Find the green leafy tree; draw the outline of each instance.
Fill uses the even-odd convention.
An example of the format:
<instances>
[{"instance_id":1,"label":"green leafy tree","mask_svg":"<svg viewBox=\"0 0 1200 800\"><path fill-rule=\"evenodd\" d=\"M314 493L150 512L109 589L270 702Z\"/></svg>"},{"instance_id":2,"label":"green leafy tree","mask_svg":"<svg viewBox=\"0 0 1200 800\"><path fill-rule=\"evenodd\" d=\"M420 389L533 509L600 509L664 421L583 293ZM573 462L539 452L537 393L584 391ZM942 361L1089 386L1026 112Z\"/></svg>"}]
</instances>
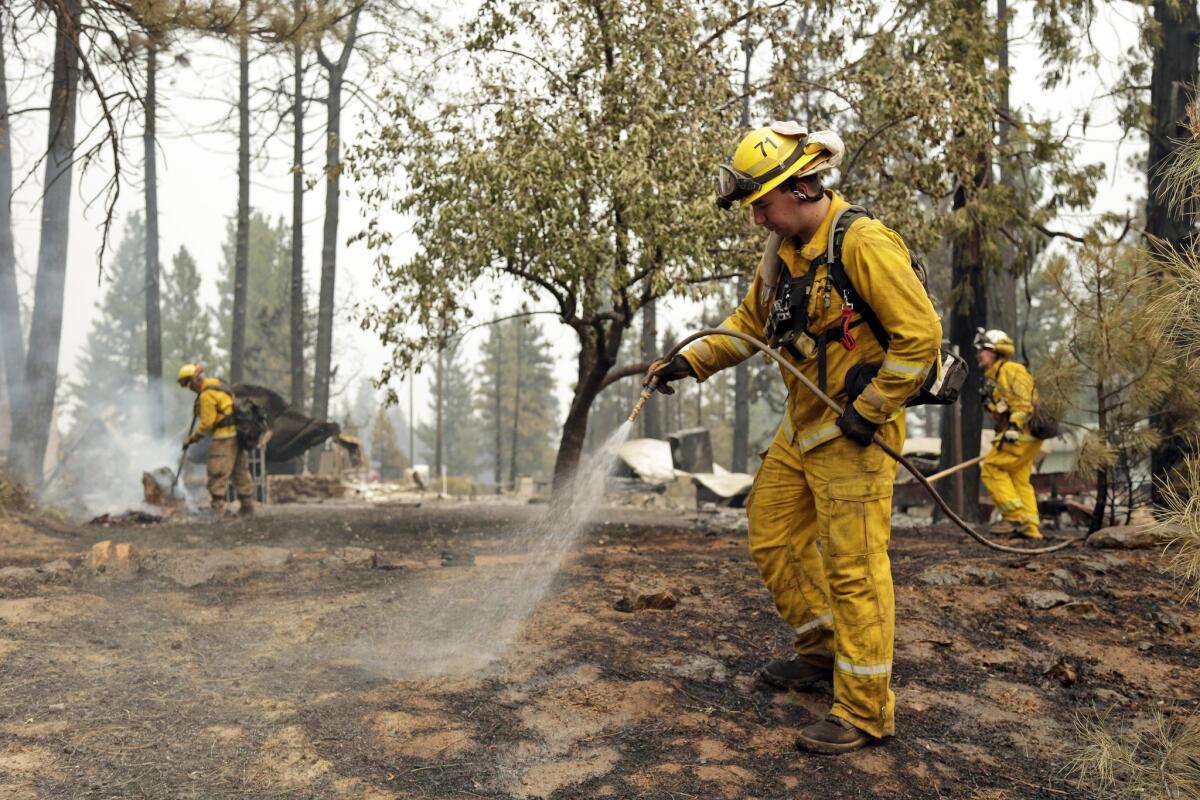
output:
<instances>
[{"instance_id":1,"label":"green leafy tree","mask_svg":"<svg viewBox=\"0 0 1200 800\"><path fill-rule=\"evenodd\" d=\"M402 373L435 343L445 319L449 334L471 316L472 290L488 279L518 284L556 313L579 341L579 353L572 398L563 426L553 475L557 487L574 472L585 439L589 410L618 358L622 339L642 304L673 291L682 291L720 270L724 222L713 205L709 174L729 149L734 96L728 71L734 44L723 35L738 24L735 4L681 0L577 2L506 0L487 4L430 50L452 50L463 74L452 93L412 98L385 93L381 125L349 159L363 189L368 218L362 236L376 254L380 285L388 300L370 312L366 322L393 351L383 378ZM385 221L396 212L412 217L421 249L405 260L393 259L395 230ZM406 175L404 191L393 191L397 174Z\"/></svg>"},{"instance_id":2,"label":"green leafy tree","mask_svg":"<svg viewBox=\"0 0 1200 800\"><path fill-rule=\"evenodd\" d=\"M397 480L412 466L410 460L398 443L396 433L386 408L381 406L372 425L370 452L372 464L377 468L382 480Z\"/></svg>"}]
</instances>

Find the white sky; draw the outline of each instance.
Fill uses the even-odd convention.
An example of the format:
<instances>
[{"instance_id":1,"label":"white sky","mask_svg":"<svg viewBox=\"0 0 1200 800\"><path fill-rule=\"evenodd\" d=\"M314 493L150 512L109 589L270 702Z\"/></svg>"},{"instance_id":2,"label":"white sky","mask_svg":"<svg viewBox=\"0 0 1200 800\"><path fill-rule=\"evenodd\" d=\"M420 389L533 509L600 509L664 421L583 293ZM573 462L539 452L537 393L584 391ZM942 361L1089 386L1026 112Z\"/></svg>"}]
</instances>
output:
<instances>
[{"instance_id":1,"label":"white sky","mask_svg":"<svg viewBox=\"0 0 1200 800\"><path fill-rule=\"evenodd\" d=\"M160 253L164 267L182 244L196 257L203 276L206 302L214 302L226 221L236 208L236 138L234 132L211 132L236 102L237 69L233 50L208 42L201 53L191 52L189 66L166 65L160 70L159 167ZM1141 176L1121 162L1144 151L1142 137L1131 137L1120 150L1112 105L1102 96L1115 75L1115 62L1077 77L1072 84L1051 94L1039 89L1041 66L1033 44L1018 37L1012 45L1012 105L1054 110L1061 129L1078 120L1084 108L1091 108L1093 122L1082 144L1085 161L1104 160L1110 173L1093 213L1133 208L1129 189L1140 194ZM360 229L362 214L354 184L344 175L338 252L337 307L346 311L336 322L334 363L339 365L340 395L333 400L336 413L351 399L359 378L376 375L386 356L381 346L346 316L355 303L374 301L372 256L362 244L347 246L345 240ZM100 294L95 255L99 246L103 204L84 205L99 190L105 165L76 180L70 232L68 282L60 370L68 375L82 351ZM251 205L272 217L291 216L290 122L283 123L276 138L252 167ZM31 303L39 230L40 169L12 198L20 285L28 308ZM320 182L305 198L306 290L316 308L324 188ZM32 113L16 118L13 128L16 179L21 180L45 146L45 114ZM1104 4L1094 38L1103 52L1116 56L1136 41L1136 21L1122 16L1120 8ZM140 129L130 128L118 217L142 208ZM29 67L20 86L13 86L20 69L9 52L9 91L13 105L43 105L49 77ZM572 336L561 335L551 317L540 319L556 346L562 379L557 389L565 413L576 348ZM306 172L318 175L323 158L318 142L325 111L314 105L308 116L310 152ZM352 101L343 116L343 138L352 142L358 131L358 105ZM426 376L419 377L416 390L418 418L428 404ZM90 99L80 109L80 132L98 119ZM1012 31L1027 30L1030 20L1026 6L1019 6ZM279 73L266 59L252 69L261 81ZM697 317L696 307L681 303L670 319ZM1082 228L1091 215L1056 223L1061 228ZM407 412L407 386L396 387ZM30 49L43 58L50 52L48 46ZM121 239L119 226L112 235L111 248ZM260 135L251 146L260 150L264 145ZM520 300L512 291L512 306ZM409 238L402 246L416 246Z\"/></svg>"}]
</instances>

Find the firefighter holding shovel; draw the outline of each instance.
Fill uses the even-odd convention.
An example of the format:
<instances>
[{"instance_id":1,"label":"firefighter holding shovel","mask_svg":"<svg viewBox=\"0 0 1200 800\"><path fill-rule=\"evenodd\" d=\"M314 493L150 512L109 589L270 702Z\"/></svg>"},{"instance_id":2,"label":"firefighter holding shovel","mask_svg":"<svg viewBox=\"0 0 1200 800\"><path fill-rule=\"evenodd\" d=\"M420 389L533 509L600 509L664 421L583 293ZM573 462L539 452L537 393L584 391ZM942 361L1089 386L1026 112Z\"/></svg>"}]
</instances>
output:
<instances>
[{"instance_id":1,"label":"firefighter holding shovel","mask_svg":"<svg viewBox=\"0 0 1200 800\"><path fill-rule=\"evenodd\" d=\"M207 460L207 486L212 510L219 515L225 511L227 486L232 476L240 504L238 512L240 516L252 516L254 512L254 484L249 471L248 453L239 445L234 413L234 397L231 389L219 379L206 377L202 365L192 363L181 366L177 376L178 384L196 393L193 429L183 444L184 450L208 435L212 437Z\"/></svg>"}]
</instances>

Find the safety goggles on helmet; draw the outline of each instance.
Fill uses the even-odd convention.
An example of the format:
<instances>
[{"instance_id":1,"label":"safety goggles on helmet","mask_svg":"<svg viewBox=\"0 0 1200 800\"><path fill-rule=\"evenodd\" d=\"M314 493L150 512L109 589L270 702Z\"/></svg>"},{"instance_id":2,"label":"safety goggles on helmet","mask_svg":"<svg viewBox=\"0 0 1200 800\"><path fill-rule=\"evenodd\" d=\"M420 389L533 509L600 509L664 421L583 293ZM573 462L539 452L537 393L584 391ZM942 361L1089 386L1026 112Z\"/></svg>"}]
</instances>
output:
<instances>
[{"instance_id":1,"label":"safety goggles on helmet","mask_svg":"<svg viewBox=\"0 0 1200 800\"><path fill-rule=\"evenodd\" d=\"M727 164L719 164L717 176L717 204L724 209L732 208L734 203L760 191L765 184L785 173L801 157L805 155L805 148L802 141L778 166L756 177L751 176Z\"/></svg>"}]
</instances>

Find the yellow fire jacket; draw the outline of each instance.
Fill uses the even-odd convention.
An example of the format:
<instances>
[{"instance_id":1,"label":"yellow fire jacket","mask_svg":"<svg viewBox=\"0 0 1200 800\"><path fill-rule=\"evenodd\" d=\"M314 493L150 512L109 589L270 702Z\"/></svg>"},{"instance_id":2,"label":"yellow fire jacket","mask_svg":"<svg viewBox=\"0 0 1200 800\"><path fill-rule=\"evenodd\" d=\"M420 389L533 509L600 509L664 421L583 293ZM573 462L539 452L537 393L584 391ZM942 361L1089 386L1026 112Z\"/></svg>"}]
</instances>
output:
<instances>
[{"instance_id":1,"label":"yellow fire jacket","mask_svg":"<svg viewBox=\"0 0 1200 800\"><path fill-rule=\"evenodd\" d=\"M908 251L900 236L875 219L861 218L847 230L842 246L842 261L848 279L888 332L886 353L856 310L850 318L857 345L849 350L836 340L827 343L827 393L842 406L846 404L845 376L858 363L882 364L879 373L853 404L860 415L877 425L902 414L906 400L917 392L935 361L942 336L940 320L926 292L912 268ZM793 377L780 368L790 397L783 425L785 435L804 452L841 435L835 414ZM752 348L732 337L709 337L693 344L683 354L700 381L751 356ZM777 254L794 279L805 276L814 261L826 253L833 217L849 203L833 192L831 209L810 241L799 247L792 240L782 242ZM766 341L765 327L773 297L764 297L764 277L760 268L740 305L721 325ZM824 304L828 266L819 265L807 309L807 330L818 332L840 323L844 299L834 290L828 307ZM780 353L814 383L818 383L818 355L798 360L784 349Z\"/></svg>"},{"instance_id":2,"label":"yellow fire jacket","mask_svg":"<svg viewBox=\"0 0 1200 800\"><path fill-rule=\"evenodd\" d=\"M228 439L236 436L236 429L233 424L233 396L227 391L211 387L219 387L223 384L218 378L205 378L202 383L202 390L195 401L194 413L198 418L198 423L191 437L195 442L212 432L213 439Z\"/></svg>"},{"instance_id":3,"label":"yellow fire jacket","mask_svg":"<svg viewBox=\"0 0 1200 800\"><path fill-rule=\"evenodd\" d=\"M1006 422L1027 434L1037 397L1036 384L1031 374L1025 366L1017 362L1006 359L997 359L985 373L985 377L993 389L985 406L998 424Z\"/></svg>"}]
</instances>

